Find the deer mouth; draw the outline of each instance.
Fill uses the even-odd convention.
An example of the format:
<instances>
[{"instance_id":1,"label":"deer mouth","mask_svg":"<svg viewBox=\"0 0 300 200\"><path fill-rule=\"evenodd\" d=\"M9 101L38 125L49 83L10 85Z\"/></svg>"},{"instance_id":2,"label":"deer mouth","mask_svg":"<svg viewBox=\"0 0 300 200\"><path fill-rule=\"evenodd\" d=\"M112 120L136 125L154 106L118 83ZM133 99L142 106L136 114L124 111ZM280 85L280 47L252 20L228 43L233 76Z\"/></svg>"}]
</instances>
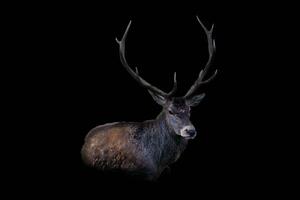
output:
<instances>
[{"instance_id":1,"label":"deer mouth","mask_svg":"<svg viewBox=\"0 0 300 200\"><path fill-rule=\"evenodd\" d=\"M185 135L187 136L182 136L183 138L188 140L193 139L197 136L195 135L191 136L189 135Z\"/></svg>"},{"instance_id":2,"label":"deer mouth","mask_svg":"<svg viewBox=\"0 0 300 200\"><path fill-rule=\"evenodd\" d=\"M186 139L194 139L196 136L197 135L196 132L195 133L189 134L187 133L181 134L182 137Z\"/></svg>"}]
</instances>

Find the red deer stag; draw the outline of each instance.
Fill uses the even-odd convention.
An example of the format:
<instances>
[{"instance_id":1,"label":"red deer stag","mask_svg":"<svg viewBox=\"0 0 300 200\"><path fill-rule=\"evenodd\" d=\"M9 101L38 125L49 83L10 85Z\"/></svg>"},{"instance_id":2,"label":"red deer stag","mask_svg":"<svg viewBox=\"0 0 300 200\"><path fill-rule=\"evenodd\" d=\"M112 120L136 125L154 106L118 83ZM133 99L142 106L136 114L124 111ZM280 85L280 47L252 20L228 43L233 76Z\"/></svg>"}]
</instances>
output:
<instances>
[{"instance_id":1,"label":"red deer stag","mask_svg":"<svg viewBox=\"0 0 300 200\"><path fill-rule=\"evenodd\" d=\"M162 110L156 119L142 122L118 122L101 125L94 128L88 133L81 151L83 161L89 166L102 170L117 170L132 175L149 180L153 180L157 179L165 168L176 161L184 150L187 144L189 139L194 139L196 135L196 130L190 120L190 111L191 107L198 105L204 97L204 93L194 95L197 89L202 85L212 80L217 75L217 69L210 78L204 80L212 61L215 51L215 44L212 38L213 26L209 31L197 17L198 21L204 30L208 41L208 47L209 57L204 69L200 71L198 78L188 91L183 97L174 97L174 94L177 89L176 73L174 73L174 84L172 90L168 93L164 92L146 81L139 74L137 68L134 72L129 66L125 57L125 41L132 21L130 21L121 40L116 39L119 46L119 51L121 62L130 75L145 88L146 88L157 104L162 105Z\"/></svg>"}]
</instances>

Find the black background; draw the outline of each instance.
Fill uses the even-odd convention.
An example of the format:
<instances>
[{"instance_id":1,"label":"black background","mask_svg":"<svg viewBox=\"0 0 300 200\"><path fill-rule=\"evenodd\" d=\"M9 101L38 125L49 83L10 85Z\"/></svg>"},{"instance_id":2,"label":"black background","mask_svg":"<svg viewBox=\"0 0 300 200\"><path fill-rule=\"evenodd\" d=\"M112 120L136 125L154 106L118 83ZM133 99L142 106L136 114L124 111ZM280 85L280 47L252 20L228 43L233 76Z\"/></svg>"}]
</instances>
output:
<instances>
[{"instance_id":1,"label":"black background","mask_svg":"<svg viewBox=\"0 0 300 200\"><path fill-rule=\"evenodd\" d=\"M10 125L9 158L6 165L14 171L10 174L17 179L11 185L30 186L26 192L35 192L40 191L50 195L62 192L68 195L86 194L97 195L109 194L117 195L120 190L134 193L138 191L166 191L175 195L191 193L208 194L235 194L242 191L246 194L265 190L269 183L279 179L278 174L274 176L276 162L274 158L281 152L272 142L276 136L275 132L270 133L267 128L271 121L267 114L276 114L274 107L275 102L267 100L266 96L272 96L279 87L272 80L277 78L269 74L277 71L280 61L276 59L276 66L271 60L278 55L269 53L272 48L280 43L273 34L277 29L275 23L280 22L279 18L271 16L276 8L253 5L221 4L214 2L207 4L199 2L188 5L153 5L144 3L136 4L117 4L110 6L99 4L71 4L14 5L5 17L8 27L6 31L8 45L5 52L18 56L7 57L9 61L7 68L8 74L13 76L5 84L9 86L9 113L6 117L14 119L14 124ZM160 179L153 183L137 182L96 172L85 167L81 161L80 151L85 136L90 129L101 124L117 121L142 121L156 117L160 110L148 93L135 82L124 69L119 61L118 46L114 38L121 38L129 21L133 21L127 40L127 59L132 67L138 67L141 75L148 81L167 92L172 86L173 71L177 73L179 87L177 95L184 95L195 79L208 58L205 34L196 20L196 14L208 28L215 23L214 37L216 40L217 52L211 71L219 69L218 77L209 85L198 92L206 92L205 100L197 107L192 110L192 121L198 131L198 136L190 143L178 162L172 165L170 173L164 173ZM13 142L17 148L11 148Z\"/></svg>"}]
</instances>

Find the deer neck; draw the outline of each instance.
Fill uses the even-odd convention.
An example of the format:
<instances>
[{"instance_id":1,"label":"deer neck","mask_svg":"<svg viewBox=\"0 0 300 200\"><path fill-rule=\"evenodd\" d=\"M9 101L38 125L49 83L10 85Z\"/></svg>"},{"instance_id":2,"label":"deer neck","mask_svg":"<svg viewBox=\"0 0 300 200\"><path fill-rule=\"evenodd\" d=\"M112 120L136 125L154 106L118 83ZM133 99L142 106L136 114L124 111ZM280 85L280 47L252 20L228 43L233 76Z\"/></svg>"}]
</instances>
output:
<instances>
[{"instance_id":1,"label":"deer neck","mask_svg":"<svg viewBox=\"0 0 300 200\"><path fill-rule=\"evenodd\" d=\"M155 155L157 163L162 166L165 166L171 164L171 163L176 161L182 152L185 148L187 144L187 140L176 134L173 130L168 124L167 120L166 119L166 115L164 111L162 111L157 117L155 120L153 120L149 128L152 130L153 143L151 144L155 144L157 148L158 146L159 151L157 155ZM153 141L158 141L156 142Z\"/></svg>"},{"instance_id":2,"label":"deer neck","mask_svg":"<svg viewBox=\"0 0 300 200\"><path fill-rule=\"evenodd\" d=\"M154 124L153 125L157 127L157 129L161 135L165 135L166 134L171 136L174 135L174 136L176 135L172 128L169 125L166 118L166 114L165 111L161 111L154 121Z\"/></svg>"}]
</instances>

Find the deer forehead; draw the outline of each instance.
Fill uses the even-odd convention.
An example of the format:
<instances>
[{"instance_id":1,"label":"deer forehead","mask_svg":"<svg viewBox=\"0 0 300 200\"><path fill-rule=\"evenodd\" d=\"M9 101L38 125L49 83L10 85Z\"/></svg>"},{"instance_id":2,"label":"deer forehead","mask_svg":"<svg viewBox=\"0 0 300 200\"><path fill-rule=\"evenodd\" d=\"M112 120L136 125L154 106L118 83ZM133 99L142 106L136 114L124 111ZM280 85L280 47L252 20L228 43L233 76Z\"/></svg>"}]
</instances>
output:
<instances>
[{"instance_id":1,"label":"deer forehead","mask_svg":"<svg viewBox=\"0 0 300 200\"><path fill-rule=\"evenodd\" d=\"M189 107L186 103L184 99L182 98L173 98L169 105L169 109L174 110L180 112L185 112L189 111L190 108Z\"/></svg>"}]
</instances>

